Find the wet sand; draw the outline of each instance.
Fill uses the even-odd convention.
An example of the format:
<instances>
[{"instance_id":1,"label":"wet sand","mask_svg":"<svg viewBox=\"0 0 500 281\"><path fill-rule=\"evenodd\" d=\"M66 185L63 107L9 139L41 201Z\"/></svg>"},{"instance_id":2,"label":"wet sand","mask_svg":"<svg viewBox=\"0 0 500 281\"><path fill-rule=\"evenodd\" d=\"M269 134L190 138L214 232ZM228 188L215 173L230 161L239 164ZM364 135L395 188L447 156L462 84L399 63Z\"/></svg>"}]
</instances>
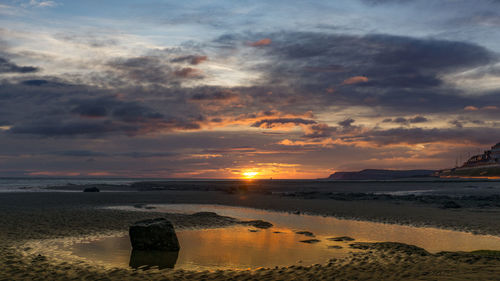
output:
<instances>
[{"instance_id":1,"label":"wet sand","mask_svg":"<svg viewBox=\"0 0 500 281\"><path fill-rule=\"evenodd\" d=\"M126 231L131 223L141 219L159 217L153 212L129 212L99 208L104 206L144 204L191 203L222 204L294 212L329 215L340 217L405 224L431 226L500 235L499 207L482 208L468 207L446 209L430 204L422 204L411 201L357 200L310 199L240 192L230 194L212 191L157 191L153 192L71 193L0 193L0 280L119 280L142 280L146 279L173 280L405 280L500 280L500 258L489 253L446 253L430 254L418 248L396 243L379 243L354 246L363 250L342 259L307 267L301 266L243 271L190 272L179 270L156 270L110 269L84 263L55 260L38 254L25 247L26 243L44 239L99 236ZM160 214L173 222L176 228L221 227L235 223L229 219L214 218L210 219L178 214Z\"/></svg>"}]
</instances>

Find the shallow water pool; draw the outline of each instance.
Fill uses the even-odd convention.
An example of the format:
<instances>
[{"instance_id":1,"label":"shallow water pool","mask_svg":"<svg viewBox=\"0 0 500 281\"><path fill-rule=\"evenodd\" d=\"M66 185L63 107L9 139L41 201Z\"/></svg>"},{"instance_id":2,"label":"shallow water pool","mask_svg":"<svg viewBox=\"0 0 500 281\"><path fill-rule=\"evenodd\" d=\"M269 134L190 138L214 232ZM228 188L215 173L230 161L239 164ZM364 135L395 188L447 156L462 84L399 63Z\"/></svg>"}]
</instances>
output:
<instances>
[{"instance_id":1,"label":"shallow water pool","mask_svg":"<svg viewBox=\"0 0 500 281\"><path fill-rule=\"evenodd\" d=\"M338 242L330 241L326 238L345 236L353 237L357 242L382 242L387 241L404 243L419 246L431 252L448 251L470 251L483 249L500 250L500 237L488 235L476 235L469 233L432 228L416 227L341 219L310 215L301 215L248 208L213 205L185 204L171 204L167 205L147 205L157 212L182 213L211 212L244 220L260 219L274 223L273 227L265 230L242 226L213 229L195 230L183 230L177 232L181 248L178 253L156 253L150 254L132 251L128 235L76 243L69 247L73 255L112 266L123 267L157 266L161 268L176 268L202 270L227 269L242 269L264 267L287 266L295 264L308 265L325 262L329 259L342 257L353 250L349 248L349 242ZM152 209L137 208L130 206L119 206L112 209L143 211L152 211ZM314 238L295 233L298 231L309 231L314 233ZM314 239L321 240L316 243L304 243L299 241Z\"/></svg>"}]
</instances>

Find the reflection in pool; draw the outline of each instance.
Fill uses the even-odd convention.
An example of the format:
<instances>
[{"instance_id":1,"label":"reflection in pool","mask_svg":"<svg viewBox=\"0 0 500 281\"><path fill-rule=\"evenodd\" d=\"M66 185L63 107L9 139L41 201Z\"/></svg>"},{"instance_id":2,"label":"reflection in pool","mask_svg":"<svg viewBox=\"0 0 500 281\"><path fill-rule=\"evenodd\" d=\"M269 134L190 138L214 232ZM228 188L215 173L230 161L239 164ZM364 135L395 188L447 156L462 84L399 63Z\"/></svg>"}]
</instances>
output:
<instances>
[{"instance_id":1,"label":"reflection in pool","mask_svg":"<svg viewBox=\"0 0 500 281\"><path fill-rule=\"evenodd\" d=\"M126 267L155 266L162 268L171 268L175 263L175 268L202 270L227 269L242 269L262 267L288 266L294 264L308 265L325 262L329 259L345 256L351 250L347 241L331 241L326 238L342 236L350 236L359 241L373 242L380 241L399 242L419 246L431 252L446 251L470 251L483 249L500 250L500 237L487 235L474 235L469 233L447 230L338 219L331 217L300 215L238 207L232 207L216 205L174 204L170 205L151 205L159 212L193 213L203 211L207 211L246 220L251 219L259 219L272 222L275 226L263 231L241 226L213 229L177 231L181 249L177 255L172 253L157 254L157 256L132 252L128 235L73 244L70 249L74 255L103 263L110 266ZM300 230L306 230L314 233L316 237L309 237L295 233ZM311 244L299 242L313 238L321 242ZM128 206L114 208L139 211L144 210Z\"/></svg>"},{"instance_id":2,"label":"reflection in pool","mask_svg":"<svg viewBox=\"0 0 500 281\"><path fill-rule=\"evenodd\" d=\"M290 229L282 228L273 228L265 230L260 230L239 226L225 228L197 230L180 230L177 234L181 247L177 257L177 252L136 252L131 249L128 235L83 242L72 245L70 249L74 255L96 261L100 261L109 266L123 267L128 266L135 268L141 267L148 268L155 265L161 268L176 268L201 270L228 269L244 269L262 267L286 266L294 264L308 265L325 262L331 258L344 256L351 250L346 242L332 242L325 239L329 237L315 236L322 242L314 244L301 243L300 241L311 238L296 233ZM341 247L328 248L333 245Z\"/></svg>"},{"instance_id":3,"label":"reflection in pool","mask_svg":"<svg viewBox=\"0 0 500 281\"><path fill-rule=\"evenodd\" d=\"M145 267L146 268L156 266L160 269L170 268L174 268L178 258L179 251L148 251L132 250L130 255L130 259L129 266L133 268Z\"/></svg>"}]
</instances>

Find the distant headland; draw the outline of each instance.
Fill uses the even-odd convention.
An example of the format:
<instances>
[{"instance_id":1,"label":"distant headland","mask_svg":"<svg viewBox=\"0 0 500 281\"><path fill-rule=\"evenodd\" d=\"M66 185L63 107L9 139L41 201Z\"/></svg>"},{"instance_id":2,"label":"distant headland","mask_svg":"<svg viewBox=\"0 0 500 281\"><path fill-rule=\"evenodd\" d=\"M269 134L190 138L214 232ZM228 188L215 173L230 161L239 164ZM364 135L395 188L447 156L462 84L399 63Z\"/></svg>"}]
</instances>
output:
<instances>
[{"instance_id":1,"label":"distant headland","mask_svg":"<svg viewBox=\"0 0 500 281\"><path fill-rule=\"evenodd\" d=\"M328 179L333 180L388 180L408 178L415 178L430 177L435 174L435 170L395 170L373 169L365 169L365 170L350 172L337 172L329 176Z\"/></svg>"},{"instance_id":2,"label":"distant headland","mask_svg":"<svg viewBox=\"0 0 500 281\"><path fill-rule=\"evenodd\" d=\"M481 154L475 155L470 158L460 166L453 168L438 170L395 170L373 169L367 169L359 171L345 172L336 172L328 177L329 180L390 180L410 178L441 177L439 178L500 178L500 141L489 150L485 151Z\"/></svg>"}]
</instances>

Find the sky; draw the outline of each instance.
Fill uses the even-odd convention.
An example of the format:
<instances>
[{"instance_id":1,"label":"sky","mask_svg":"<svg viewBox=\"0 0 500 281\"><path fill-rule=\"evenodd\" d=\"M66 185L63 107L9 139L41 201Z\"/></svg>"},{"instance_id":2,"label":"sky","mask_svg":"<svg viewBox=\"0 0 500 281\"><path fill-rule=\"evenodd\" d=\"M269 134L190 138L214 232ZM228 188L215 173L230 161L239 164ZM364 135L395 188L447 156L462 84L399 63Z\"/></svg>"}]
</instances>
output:
<instances>
[{"instance_id":1,"label":"sky","mask_svg":"<svg viewBox=\"0 0 500 281\"><path fill-rule=\"evenodd\" d=\"M133 0L87 1L0 0L0 176L205 178L323 178L336 171L350 171L368 168L391 169L447 169L500 142L500 0L429 0L245 1L145 1Z\"/></svg>"}]
</instances>

